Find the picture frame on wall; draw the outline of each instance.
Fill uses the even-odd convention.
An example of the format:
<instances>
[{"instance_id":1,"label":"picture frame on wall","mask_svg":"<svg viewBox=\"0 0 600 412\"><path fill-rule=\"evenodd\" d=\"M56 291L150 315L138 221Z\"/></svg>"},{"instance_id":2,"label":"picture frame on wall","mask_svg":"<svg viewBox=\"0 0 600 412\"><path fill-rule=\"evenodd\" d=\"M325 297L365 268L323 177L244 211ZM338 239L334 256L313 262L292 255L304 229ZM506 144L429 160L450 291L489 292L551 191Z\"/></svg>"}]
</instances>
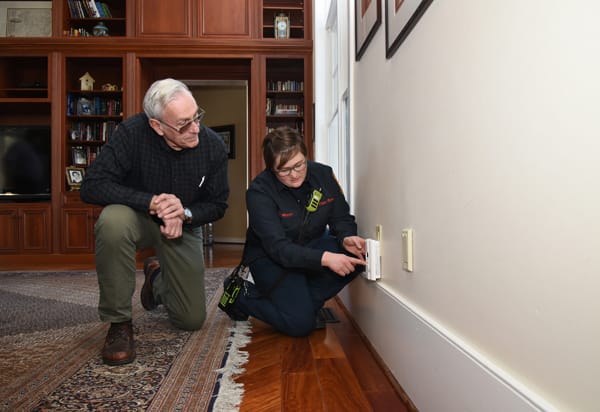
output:
<instances>
[{"instance_id":1,"label":"picture frame on wall","mask_svg":"<svg viewBox=\"0 0 600 412\"><path fill-rule=\"evenodd\" d=\"M209 127L221 136L225 144L227 153L229 159L235 159L235 127L232 123L231 125L215 126Z\"/></svg>"},{"instance_id":2,"label":"picture frame on wall","mask_svg":"<svg viewBox=\"0 0 600 412\"><path fill-rule=\"evenodd\" d=\"M0 1L0 37L50 37L52 34L52 1Z\"/></svg>"},{"instance_id":3,"label":"picture frame on wall","mask_svg":"<svg viewBox=\"0 0 600 412\"><path fill-rule=\"evenodd\" d=\"M385 0L386 25L385 29L386 33L386 58L390 59L418 22L433 0Z\"/></svg>"},{"instance_id":4,"label":"picture frame on wall","mask_svg":"<svg viewBox=\"0 0 600 412\"><path fill-rule=\"evenodd\" d=\"M381 23L381 0L355 0L355 39L356 43L355 60L358 62L363 55Z\"/></svg>"}]
</instances>

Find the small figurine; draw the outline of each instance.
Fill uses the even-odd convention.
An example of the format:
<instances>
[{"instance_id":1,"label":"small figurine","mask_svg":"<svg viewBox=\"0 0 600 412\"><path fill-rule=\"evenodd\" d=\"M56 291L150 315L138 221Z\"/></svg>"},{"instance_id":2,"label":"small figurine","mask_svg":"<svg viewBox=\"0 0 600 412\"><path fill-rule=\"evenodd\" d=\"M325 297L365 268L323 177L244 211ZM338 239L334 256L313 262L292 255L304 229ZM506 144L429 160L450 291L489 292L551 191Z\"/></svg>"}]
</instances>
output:
<instances>
[{"instance_id":1,"label":"small figurine","mask_svg":"<svg viewBox=\"0 0 600 412\"><path fill-rule=\"evenodd\" d=\"M105 36L109 36L108 29L108 28L103 22L99 22L98 24L93 27L93 35L96 36L100 37Z\"/></svg>"},{"instance_id":2,"label":"small figurine","mask_svg":"<svg viewBox=\"0 0 600 412\"><path fill-rule=\"evenodd\" d=\"M93 77L87 72L82 76L79 79L81 83L81 90L85 91L92 90L93 90L93 86L95 81Z\"/></svg>"},{"instance_id":3,"label":"small figurine","mask_svg":"<svg viewBox=\"0 0 600 412\"><path fill-rule=\"evenodd\" d=\"M106 83L101 86L101 90L104 91L116 91L118 90L118 86L116 84Z\"/></svg>"}]
</instances>

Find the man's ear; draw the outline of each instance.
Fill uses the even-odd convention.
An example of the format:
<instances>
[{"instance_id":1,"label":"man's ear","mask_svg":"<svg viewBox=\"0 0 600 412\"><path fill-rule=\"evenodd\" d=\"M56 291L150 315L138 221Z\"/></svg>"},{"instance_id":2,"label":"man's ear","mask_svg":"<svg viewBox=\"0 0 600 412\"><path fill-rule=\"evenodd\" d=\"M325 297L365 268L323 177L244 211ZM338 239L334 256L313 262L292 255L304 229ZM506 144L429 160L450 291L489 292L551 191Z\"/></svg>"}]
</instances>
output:
<instances>
[{"instance_id":1,"label":"man's ear","mask_svg":"<svg viewBox=\"0 0 600 412\"><path fill-rule=\"evenodd\" d=\"M164 131L162 129L159 121L153 118L152 118L150 119L149 120L149 124L154 131L159 135L162 136L164 135Z\"/></svg>"}]
</instances>

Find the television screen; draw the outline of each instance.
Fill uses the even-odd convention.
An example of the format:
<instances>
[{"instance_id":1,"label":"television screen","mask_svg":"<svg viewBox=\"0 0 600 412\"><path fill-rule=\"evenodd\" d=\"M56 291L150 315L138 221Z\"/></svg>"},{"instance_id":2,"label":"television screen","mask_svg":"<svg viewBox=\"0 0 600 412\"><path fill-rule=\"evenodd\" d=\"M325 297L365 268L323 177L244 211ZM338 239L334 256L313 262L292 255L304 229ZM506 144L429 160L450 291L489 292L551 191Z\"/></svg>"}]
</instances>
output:
<instances>
[{"instance_id":1,"label":"television screen","mask_svg":"<svg viewBox=\"0 0 600 412\"><path fill-rule=\"evenodd\" d=\"M21 200L50 198L50 190L51 172L50 168L51 152L51 134L49 126L0 126L0 196L6 200Z\"/></svg>"}]
</instances>

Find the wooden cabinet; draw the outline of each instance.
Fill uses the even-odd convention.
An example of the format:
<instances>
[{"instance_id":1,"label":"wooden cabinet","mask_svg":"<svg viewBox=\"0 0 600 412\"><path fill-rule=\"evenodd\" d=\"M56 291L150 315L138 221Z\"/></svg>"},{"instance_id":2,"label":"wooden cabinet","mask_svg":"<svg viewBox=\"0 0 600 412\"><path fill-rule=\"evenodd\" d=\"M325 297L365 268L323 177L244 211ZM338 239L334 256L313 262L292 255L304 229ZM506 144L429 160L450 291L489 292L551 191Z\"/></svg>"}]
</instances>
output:
<instances>
[{"instance_id":1,"label":"wooden cabinet","mask_svg":"<svg viewBox=\"0 0 600 412\"><path fill-rule=\"evenodd\" d=\"M49 87L49 58L47 54L30 55L26 53L0 55L0 126L51 126L51 103ZM26 254L37 253L43 254L51 252L51 203L13 203L0 203L0 254ZM0 141L0 165L4 165L5 160L4 155L8 153L6 143L10 140L8 135ZM0 172L0 194L8 190L5 186L4 174ZM44 162L51 160L39 158ZM24 195L17 192L18 196Z\"/></svg>"},{"instance_id":2,"label":"wooden cabinet","mask_svg":"<svg viewBox=\"0 0 600 412\"><path fill-rule=\"evenodd\" d=\"M103 0L110 12L110 17L75 10L77 0L52 0L52 37L0 37L0 126L31 125L51 127L51 199L42 204L38 199L23 199L18 203L0 203L0 253L17 260L20 253L40 253L42 263L50 253L54 262L68 263L94 253L93 227L100 208L82 203L77 191L72 190L65 175L68 167L87 167L111 136L111 132L124 118L142 110L142 102L146 89L153 81L166 77L178 78L191 84L209 81L246 82L248 93L247 135L235 139L246 139L248 179L253 177L264 168L260 146L268 128L288 125L302 131L312 157L312 64L313 54L312 31L312 0ZM282 14L289 18L290 36L286 39L276 39L274 35L274 17ZM82 90L81 79L87 72L94 80L92 90ZM93 35L93 28L102 21L107 28L109 36ZM107 83L117 89L102 90ZM31 214L29 205L37 205Z\"/></svg>"},{"instance_id":3,"label":"wooden cabinet","mask_svg":"<svg viewBox=\"0 0 600 412\"><path fill-rule=\"evenodd\" d=\"M62 209L62 217L61 226L63 230L62 237L62 243L61 248L63 253L93 253L95 245L94 229L94 225L100 213L101 209L100 207L82 205L76 206L67 206Z\"/></svg>"},{"instance_id":4,"label":"wooden cabinet","mask_svg":"<svg viewBox=\"0 0 600 412\"><path fill-rule=\"evenodd\" d=\"M51 247L50 235L51 231L51 217L50 204L46 203L18 204L7 203L5 204L0 204L0 238L0 253L28 254L29 253L50 253Z\"/></svg>"},{"instance_id":5,"label":"wooden cabinet","mask_svg":"<svg viewBox=\"0 0 600 412\"><path fill-rule=\"evenodd\" d=\"M223 37L250 38L252 35L252 28L255 24L254 7L254 0L202 0L200 3L198 19L199 35L202 37Z\"/></svg>"},{"instance_id":6,"label":"wooden cabinet","mask_svg":"<svg viewBox=\"0 0 600 412\"><path fill-rule=\"evenodd\" d=\"M192 36L192 5L191 0L172 0L168 1L160 0L138 0L136 11L136 36L143 37L156 37L183 38Z\"/></svg>"},{"instance_id":7,"label":"wooden cabinet","mask_svg":"<svg viewBox=\"0 0 600 412\"><path fill-rule=\"evenodd\" d=\"M125 36L182 38L199 37L256 38L270 39L279 37L275 35L275 19L282 16L288 23L287 38L311 40L312 36L312 0L136 0L106 0L99 2L89 2L82 0L63 0L57 12L61 13L59 32L68 37L121 37ZM106 29L97 29L101 24Z\"/></svg>"}]
</instances>

